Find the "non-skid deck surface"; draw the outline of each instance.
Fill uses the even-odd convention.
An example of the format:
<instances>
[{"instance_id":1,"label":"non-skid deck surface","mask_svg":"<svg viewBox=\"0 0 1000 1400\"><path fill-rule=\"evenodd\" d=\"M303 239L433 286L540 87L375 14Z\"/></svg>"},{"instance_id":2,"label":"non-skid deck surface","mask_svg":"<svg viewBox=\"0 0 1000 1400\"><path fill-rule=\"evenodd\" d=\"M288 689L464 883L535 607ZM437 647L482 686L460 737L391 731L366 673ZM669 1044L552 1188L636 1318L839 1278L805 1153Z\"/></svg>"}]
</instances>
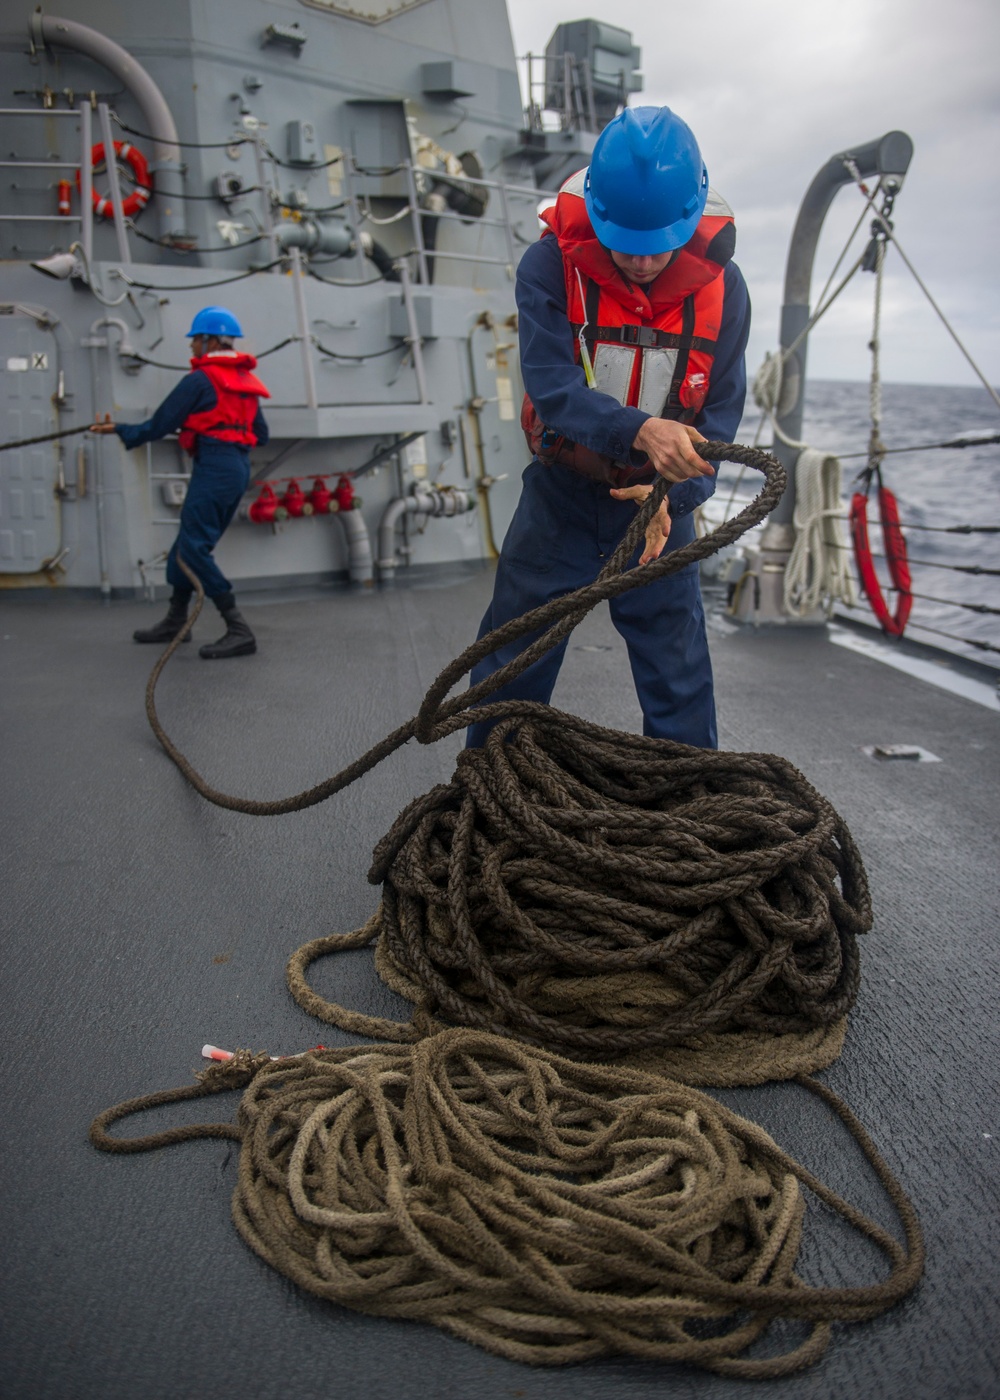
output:
<instances>
[{"instance_id":1,"label":"non-skid deck surface","mask_svg":"<svg viewBox=\"0 0 1000 1400\"><path fill-rule=\"evenodd\" d=\"M4 1128L1 1394L8 1400L361 1400L461 1400L785 1396L801 1400L968 1400L1000 1394L997 1231L998 715L828 643L822 631L712 632L723 748L776 751L792 759L848 819L869 868L877 918L863 949L863 986L843 1056L827 1076L866 1122L919 1208L930 1255L924 1284L899 1309L868 1324L840 1329L820 1365L785 1382L751 1383L624 1359L544 1372L497 1360L425 1326L376 1320L332 1308L304 1295L247 1251L228 1220L236 1146L203 1142L128 1159L98 1155L85 1140L91 1115L121 1098L190 1081L203 1041L286 1053L338 1038L291 1002L282 977L288 952L319 933L356 928L372 911L378 893L365 881L371 850L406 800L449 776L458 738L426 750L412 744L353 788L305 814L258 820L210 807L186 787L148 732L141 697L155 652L127 640L156 613L143 604L0 598ZM473 634L490 590L486 571L359 598L345 592L242 601L261 642L256 658L211 665L186 646L162 679L159 709L169 732L213 784L256 798L289 794L328 776L413 712L426 685ZM888 1207L842 1128L795 1085L725 1094L835 1187L888 1223ZM573 636L555 702L608 726L639 728L623 644L602 609ZM801 1272L813 1283L869 1282L881 1267L812 1202ZM403 1008L379 985L366 952L318 968L317 985L357 1008L392 1014ZM876 763L862 747L899 742L922 746L941 763ZM176 1111L171 1120L235 1109L232 1096ZM199 625L200 641L219 630L215 617Z\"/></svg>"}]
</instances>

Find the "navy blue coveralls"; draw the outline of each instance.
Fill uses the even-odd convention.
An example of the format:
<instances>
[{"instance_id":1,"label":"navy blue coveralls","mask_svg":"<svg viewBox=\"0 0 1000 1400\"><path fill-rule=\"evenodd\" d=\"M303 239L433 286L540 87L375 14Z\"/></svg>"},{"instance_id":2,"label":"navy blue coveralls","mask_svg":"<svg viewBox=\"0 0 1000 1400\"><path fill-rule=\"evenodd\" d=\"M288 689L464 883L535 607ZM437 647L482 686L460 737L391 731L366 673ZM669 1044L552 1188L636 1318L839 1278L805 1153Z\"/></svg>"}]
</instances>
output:
<instances>
[{"instance_id":1,"label":"navy blue coveralls","mask_svg":"<svg viewBox=\"0 0 1000 1400\"><path fill-rule=\"evenodd\" d=\"M637 503L611 498L608 487L561 465L544 466L535 458L524 471L522 494L501 549L492 601L482 621L478 637L529 610L594 581L635 517ZM696 563L681 572L629 592L609 603L613 623L626 643L646 734L707 748L717 747L713 681ZM573 426L568 434L616 460L641 463L641 456L630 451L632 441L648 414L589 388L576 360L567 309L562 255L556 237L546 236L526 250L519 264L516 285L523 384L543 423ZM693 425L706 438L732 442L741 419L746 391L744 356L750 325L749 297L741 272L730 262L725 268L723 315L707 400ZM676 550L695 538L692 512L715 491L715 477L702 477L673 485L668 492L671 528L666 550ZM568 642L568 638L487 700L524 699L549 703ZM472 670L471 683L478 683L518 655L530 637L494 652ZM491 723L470 725L466 742L471 746L483 745ZM641 546L630 565L636 567Z\"/></svg>"},{"instance_id":2,"label":"navy blue coveralls","mask_svg":"<svg viewBox=\"0 0 1000 1400\"><path fill-rule=\"evenodd\" d=\"M180 529L167 557L166 581L182 596L194 591L176 561L178 551L202 583L207 597L213 600L232 591L232 585L217 566L212 551L230 523L250 480L250 456L248 447L199 434L190 479L180 517ZM200 369L185 376L146 422L135 425L116 424L116 433L128 450L179 431L191 414L213 409L218 398L214 385ZM251 429L261 446L269 441L269 428L259 406Z\"/></svg>"}]
</instances>

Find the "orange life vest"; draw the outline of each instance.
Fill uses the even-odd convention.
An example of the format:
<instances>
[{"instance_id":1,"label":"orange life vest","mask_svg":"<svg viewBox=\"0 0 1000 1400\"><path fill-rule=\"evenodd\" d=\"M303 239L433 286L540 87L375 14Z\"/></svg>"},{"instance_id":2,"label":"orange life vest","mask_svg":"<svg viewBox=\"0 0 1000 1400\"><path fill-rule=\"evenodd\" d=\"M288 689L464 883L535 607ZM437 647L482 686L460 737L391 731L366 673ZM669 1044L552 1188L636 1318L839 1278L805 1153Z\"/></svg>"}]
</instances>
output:
<instances>
[{"instance_id":1,"label":"orange life vest","mask_svg":"<svg viewBox=\"0 0 1000 1400\"><path fill-rule=\"evenodd\" d=\"M199 436L250 446L256 445L257 439L252 430L260 399L270 397L269 391L251 371L256 368L257 362L254 356L246 353L224 354L215 353L192 358L190 362L193 370L199 370L206 374L217 394L216 404L210 409L190 414L182 426L179 438L182 449L193 456Z\"/></svg>"},{"instance_id":2,"label":"orange life vest","mask_svg":"<svg viewBox=\"0 0 1000 1400\"><path fill-rule=\"evenodd\" d=\"M652 415L692 423L706 400L723 312L724 270L736 247L733 213L713 190L694 234L649 287L634 286L624 277L594 233L583 198L583 175L581 171L564 184L554 205L541 215L558 240L565 273L568 318L573 329L576 360L581 361L580 338L587 346L598 390ZM544 425L526 394L520 420L532 453L543 463L560 462L592 478L618 485L651 475L648 464L637 466L615 460L572 441L557 425Z\"/></svg>"}]
</instances>

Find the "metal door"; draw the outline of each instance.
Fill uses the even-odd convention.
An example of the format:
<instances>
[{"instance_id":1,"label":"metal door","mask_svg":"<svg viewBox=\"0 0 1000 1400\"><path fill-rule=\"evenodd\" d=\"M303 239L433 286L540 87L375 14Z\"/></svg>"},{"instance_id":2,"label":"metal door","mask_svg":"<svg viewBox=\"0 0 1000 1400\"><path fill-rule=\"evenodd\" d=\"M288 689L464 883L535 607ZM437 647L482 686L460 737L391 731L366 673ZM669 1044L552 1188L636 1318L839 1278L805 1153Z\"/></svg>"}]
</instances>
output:
<instances>
[{"instance_id":1,"label":"metal door","mask_svg":"<svg viewBox=\"0 0 1000 1400\"><path fill-rule=\"evenodd\" d=\"M57 503L54 494L58 465L58 443L45 443L0 453L0 573L36 572L58 549ZM34 320L15 309L0 316L0 441L17 440L56 431L59 427L55 402L57 382L56 346L53 335Z\"/></svg>"}]
</instances>

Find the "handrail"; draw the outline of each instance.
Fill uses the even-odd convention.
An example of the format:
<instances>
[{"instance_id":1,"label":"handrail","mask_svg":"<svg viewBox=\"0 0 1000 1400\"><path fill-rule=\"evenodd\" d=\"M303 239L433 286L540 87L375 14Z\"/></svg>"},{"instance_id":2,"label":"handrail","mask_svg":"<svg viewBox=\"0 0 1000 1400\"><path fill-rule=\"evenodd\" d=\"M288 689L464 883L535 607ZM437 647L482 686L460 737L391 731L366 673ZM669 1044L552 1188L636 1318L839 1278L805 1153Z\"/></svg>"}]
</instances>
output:
<instances>
[{"instance_id":1,"label":"handrail","mask_svg":"<svg viewBox=\"0 0 1000 1400\"><path fill-rule=\"evenodd\" d=\"M78 170L80 174L81 213L77 214L44 214L22 213L0 215L0 222L58 222L80 224L80 241L88 266L92 257L92 232L93 226L91 152L91 123L92 109L89 100L83 99L77 107L64 109L0 107L0 116L73 118L80 121L80 161L51 160L47 161L22 160L0 161L0 168L13 169Z\"/></svg>"},{"instance_id":2,"label":"handrail","mask_svg":"<svg viewBox=\"0 0 1000 1400\"><path fill-rule=\"evenodd\" d=\"M114 225L119 256L123 263L132 263L131 255L125 223L122 197L114 151L114 142L108 104L101 102L98 106L98 113L105 155L105 164L109 181ZM87 165L91 164L89 151L85 157Z\"/></svg>"},{"instance_id":3,"label":"handrail","mask_svg":"<svg viewBox=\"0 0 1000 1400\"><path fill-rule=\"evenodd\" d=\"M421 283L428 284L430 280L429 260L442 259L506 267L512 277L516 260L515 235L507 195L513 194L525 195L537 200L556 195L556 191L463 175L459 176L417 165L411 159L377 172L384 177L394 174L403 174L407 190L405 209L410 219L414 245L410 252L416 256ZM507 258L480 254L472 254L427 247L423 236L422 217L428 217L466 224L471 222L504 229ZM471 187L499 192L501 218L473 219L454 210L428 211L420 207L417 185L417 174L436 182L462 188ZM360 166L353 152L345 152L344 171L348 205L353 219L361 223L352 177L373 173L365 167Z\"/></svg>"},{"instance_id":4,"label":"handrail","mask_svg":"<svg viewBox=\"0 0 1000 1400\"><path fill-rule=\"evenodd\" d=\"M406 183L405 210L411 221L413 245L421 283L429 284L431 260L446 259L513 269L517 259L516 240L524 238L515 231L508 196L520 196L538 200L555 197L558 191L497 180L427 169L408 159L386 170L385 174L403 173ZM452 187L497 192L499 207L495 217L480 218L473 221L503 231L507 256L466 253L426 247L421 220L431 212L421 208L417 175ZM57 222L62 219L81 225L80 241L88 263L93 257L92 173L90 159L93 112L90 100L82 100L76 109L0 108L0 115L55 116L79 119L81 152L79 161L0 161L0 168L80 169L81 213L68 215L0 214L0 222ZM344 176L348 221L355 235L359 273L366 271L360 234L363 222L352 180L368 173L349 150L344 161ZM119 258L124 264L131 261L127 227L122 213L123 196L114 161L108 162L111 203ZM269 218L268 194L259 139L252 143L258 160L258 184L265 201L265 236L273 241L274 233ZM449 208L434 212L433 217L453 223L470 224L469 217ZM96 107L106 146L110 138L110 113L103 102Z\"/></svg>"},{"instance_id":5,"label":"handrail","mask_svg":"<svg viewBox=\"0 0 1000 1400\"><path fill-rule=\"evenodd\" d=\"M469 254L437 249L424 249L424 258L444 258L458 261L475 262L504 267L511 265L503 258L479 254Z\"/></svg>"}]
</instances>

